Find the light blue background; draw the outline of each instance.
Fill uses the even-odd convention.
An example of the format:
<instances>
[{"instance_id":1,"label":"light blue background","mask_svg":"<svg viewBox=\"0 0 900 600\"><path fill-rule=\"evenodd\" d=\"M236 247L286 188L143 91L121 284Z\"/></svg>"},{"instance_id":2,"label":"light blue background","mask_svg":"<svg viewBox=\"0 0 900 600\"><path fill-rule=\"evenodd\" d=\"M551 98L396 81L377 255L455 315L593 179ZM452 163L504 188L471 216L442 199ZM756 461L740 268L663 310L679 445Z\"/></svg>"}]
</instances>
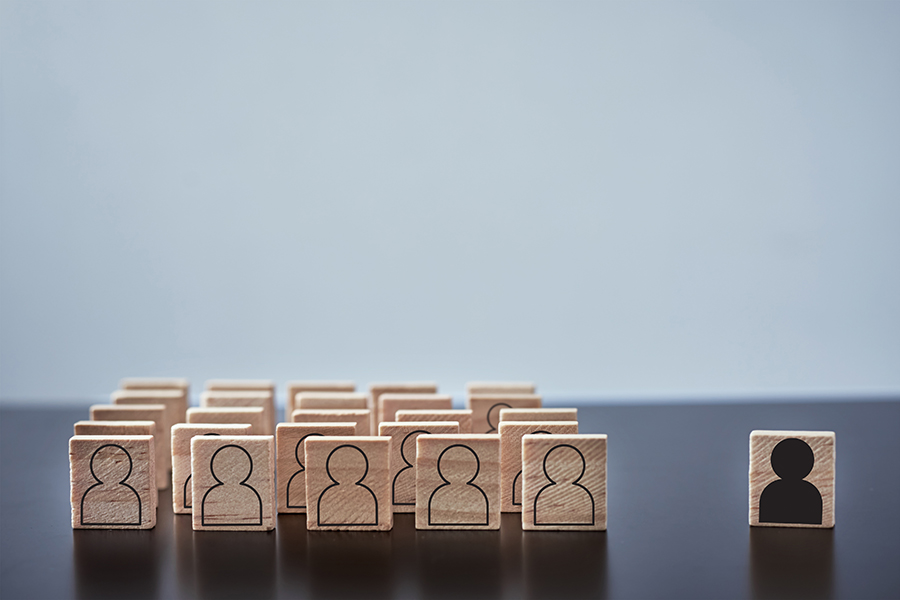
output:
<instances>
[{"instance_id":1,"label":"light blue background","mask_svg":"<svg viewBox=\"0 0 900 600\"><path fill-rule=\"evenodd\" d=\"M456 393L471 379L529 379L548 395L640 399L900 393L900 2L722 2L545 3L47 2L2 2L0 45L2 53L0 267L0 394L3 400L80 400L105 397L123 376L190 376L196 391L208 377L345 378L357 380L432 379Z\"/></svg>"}]
</instances>

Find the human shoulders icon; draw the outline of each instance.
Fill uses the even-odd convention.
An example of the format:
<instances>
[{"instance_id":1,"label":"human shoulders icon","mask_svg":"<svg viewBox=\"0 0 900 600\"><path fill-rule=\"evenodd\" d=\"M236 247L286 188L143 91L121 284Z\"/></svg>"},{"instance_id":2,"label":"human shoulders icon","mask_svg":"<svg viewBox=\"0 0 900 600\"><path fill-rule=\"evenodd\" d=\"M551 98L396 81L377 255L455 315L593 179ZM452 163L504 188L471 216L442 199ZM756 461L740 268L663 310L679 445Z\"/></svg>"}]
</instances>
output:
<instances>
[{"instance_id":1,"label":"human shoulders icon","mask_svg":"<svg viewBox=\"0 0 900 600\"><path fill-rule=\"evenodd\" d=\"M133 470L133 460L128 451L118 444L104 444L95 450L90 459L90 472L96 482L86 490L81 499L81 525L140 525L142 521L142 504L138 492L127 482Z\"/></svg>"},{"instance_id":2,"label":"human shoulders icon","mask_svg":"<svg viewBox=\"0 0 900 600\"><path fill-rule=\"evenodd\" d=\"M823 508L822 496L816 486L804 479L811 473L815 463L815 455L808 443L796 438L787 438L776 444L772 451L771 458L772 469L779 478L768 484L760 495L759 506L759 522L764 523L807 524L822 524Z\"/></svg>"},{"instance_id":3,"label":"human shoulders icon","mask_svg":"<svg viewBox=\"0 0 900 600\"><path fill-rule=\"evenodd\" d=\"M239 445L228 444L216 449L210 460L210 473L217 483L208 489L204 495L201 504L201 521L204 526L238 526L262 524L262 500L257 490L247 483L253 472L253 459L249 452Z\"/></svg>"},{"instance_id":4,"label":"human shoulders icon","mask_svg":"<svg viewBox=\"0 0 900 600\"><path fill-rule=\"evenodd\" d=\"M371 526L378 525L378 503L376 495L364 482L368 474L369 466L367 455L358 447L351 444L345 444L337 447L330 452L326 460L326 472L332 483L324 489L317 499L317 513L318 525Z\"/></svg>"},{"instance_id":5,"label":"human shoulders icon","mask_svg":"<svg viewBox=\"0 0 900 600\"><path fill-rule=\"evenodd\" d=\"M500 411L504 408L511 408L511 406L504 402L493 404L487 411L486 418L488 429L486 433L496 433L498 427L500 416Z\"/></svg>"},{"instance_id":6,"label":"human shoulders icon","mask_svg":"<svg viewBox=\"0 0 900 600\"><path fill-rule=\"evenodd\" d=\"M489 525L489 502L484 490L475 483L480 471L480 460L476 452L466 445L454 444L443 450L438 458L437 465L438 475L444 483L435 488L428 500L428 525Z\"/></svg>"},{"instance_id":7,"label":"human shoulders icon","mask_svg":"<svg viewBox=\"0 0 900 600\"><path fill-rule=\"evenodd\" d=\"M589 490L580 483L585 475L587 466L583 453L577 448L568 444L559 444L548 450L543 459L543 472L548 482L536 494L534 502L534 524L548 526L573 525L595 525L595 500Z\"/></svg>"}]
</instances>

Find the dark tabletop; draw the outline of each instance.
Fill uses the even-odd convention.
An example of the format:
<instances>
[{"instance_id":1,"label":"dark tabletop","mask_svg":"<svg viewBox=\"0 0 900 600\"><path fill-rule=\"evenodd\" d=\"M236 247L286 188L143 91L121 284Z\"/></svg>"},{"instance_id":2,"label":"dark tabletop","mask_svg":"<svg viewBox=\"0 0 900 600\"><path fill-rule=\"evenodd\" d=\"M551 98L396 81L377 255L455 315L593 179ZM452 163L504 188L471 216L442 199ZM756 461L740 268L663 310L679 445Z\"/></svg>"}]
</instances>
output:
<instances>
[{"instance_id":1,"label":"dark tabletop","mask_svg":"<svg viewBox=\"0 0 900 600\"><path fill-rule=\"evenodd\" d=\"M87 418L87 409L3 409L0 413L0 588L2 598L200 598L391 597L460 598L484 597L739 598L745 597L900 598L900 402L831 403L578 406L581 432L609 434L608 483L608 533L522 532L519 515L504 515L500 532L417 532L412 515L396 515L394 530L384 533L306 532L304 515L280 515L274 533L192 532L190 516L173 516L169 492L161 493L157 528L150 531L72 531L70 522L67 442L75 420ZM833 530L757 528L748 527L748 440L751 429L833 430L837 433L836 526Z\"/></svg>"}]
</instances>

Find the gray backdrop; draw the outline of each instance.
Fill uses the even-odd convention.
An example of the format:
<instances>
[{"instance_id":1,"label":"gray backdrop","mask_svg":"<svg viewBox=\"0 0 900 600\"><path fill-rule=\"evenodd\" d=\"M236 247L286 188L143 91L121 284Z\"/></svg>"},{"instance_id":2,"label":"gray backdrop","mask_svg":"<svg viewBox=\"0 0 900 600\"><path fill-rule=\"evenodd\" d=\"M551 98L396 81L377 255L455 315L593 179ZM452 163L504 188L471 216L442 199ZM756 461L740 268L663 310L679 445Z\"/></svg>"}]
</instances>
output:
<instances>
[{"instance_id":1,"label":"gray backdrop","mask_svg":"<svg viewBox=\"0 0 900 600\"><path fill-rule=\"evenodd\" d=\"M0 229L0 397L6 401L85 399L105 396L123 375L189 376L197 389L207 377L348 378L357 380L434 379L447 391L460 391L467 379L531 379L547 394L612 398L878 394L900 392L900 3L693 3L149 2L4 2L0 13L2 190Z\"/></svg>"}]
</instances>

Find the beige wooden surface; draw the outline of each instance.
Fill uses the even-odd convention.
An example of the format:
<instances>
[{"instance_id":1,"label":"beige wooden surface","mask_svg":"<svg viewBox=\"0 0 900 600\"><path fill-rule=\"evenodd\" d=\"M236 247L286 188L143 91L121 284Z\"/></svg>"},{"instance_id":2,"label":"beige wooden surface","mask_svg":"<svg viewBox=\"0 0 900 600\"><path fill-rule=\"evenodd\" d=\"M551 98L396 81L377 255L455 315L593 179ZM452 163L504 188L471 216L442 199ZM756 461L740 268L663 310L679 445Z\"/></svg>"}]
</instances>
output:
<instances>
[{"instance_id":1,"label":"beige wooden surface","mask_svg":"<svg viewBox=\"0 0 900 600\"><path fill-rule=\"evenodd\" d=\"M390 464L391 500L393 513L414 513L416 509L416 440L420 434L459 434L458 422L445 422L414 422L410 423L392 422L379 423L379 436L386 436L391 438Z\"/></svg>"},{"instance_id":2,"label":"beige wooden surface","mask_svg":"<svg viewBox=\"0 0 900 600\"><path fill-rule=\"evenodd\" d=\"M305 441L305 461L307 477L307 529L311 531L318 530L390 530L393 525L393 514L390 501L389 463L390 439L376 436L350 436L346 437L312 437Z\"/></svg>"},{"instance_id":3,"label":"beige wooden surface","mask_svg":"<svg viewBox=\"0 0 900 600\"><path fill-rule=\"evenodd\" d=\"M500 410L507 408L541 408L542 401L540 396L532 394L478 394L468 396L466 408L473 410L472 433L497 433L497 428L500 422Z\"/></svg>"},{"instance_id":4,"label":"beige wooden surface","mask_svg":"<svg viewBox=\"0 0 900 600\"><path fill-rule=\"evenodd\" d=\"M372 417L370 409L295 409L292 414L292 422L351 422L355 423L357 427L357 431L356 435L363 436L368 436L371 432L371 425Z\"/></svg>"},{"instance_id":5,"label":"beige wooden surface","mask_svg":"<svg viewBox=\"0 0 900 600\"><path fill-rule=\"evenodd\" d=\"M190 441L194 436L203 435L225 436L234 435L250 435L252 427L248 424L195 424L181 423L173 426L171 436L172 460L172 490L173 510L174 514L192 514L191 451Z\"/></svg>"},{"instance_id":6,"label":"beige wooden surface","mask_svg":"<svg viewBox=\"0 0 900 600\"><path fill-rule=\"evenodd\" d=\"M260 407L238 407L198 408L188 409L187 423L200 423L247 424L251 425L253 435L265 435L266 430L264 409Z\"/></svg>"},{"instance_id":7,"label":"beige wooden surface","mask_svg":"<svg viewBox=\"0 0 900 600\"><path fill-rule=\"evenodd\" d=\"M303 409L368 409L368 395L361 392L299 392L295 398L295 407Z\"/></svg>"},{"instance_id":8,"label":"beige wooden surface","mask_svg":"<svg viewBox=\"0 0 900 600\"><path fill-rule=\"evenodd\" d=\"M577 421L577 408L504 408L500 410L500 421Z\"/></svg>"},{"instance_id":9,"label":"beige wooden surface","mask_svg":"<svg viewBox=\"0 0 900 600\"><path fill-rule=\"evenodd\" d=\"M275 459L274 436L196 436L191 439L192 485L193 508L192 513L192 525L194 530L213 531L267 531L275 528Z\"/></svg>"},{"instance_id":10,"label":"beige wooden surface","mask_svg":"<svg viewBox=\"0 0 900 600\"><path fill-rule=\"evenodd\" d=\"M454 421L458 423L461 434L472 433L472 411L467 409L428 410L418 409L400 409L395 414L395 418L397 422L432 421Z\"/></svg>"},{"instance_id":11,"label":"beige wooden surface","mask_svg":"<svg viewBox=\"0 0 900 600\"><path fill-rule=\"evenodd\" d=\"M380 394L378 401L378 423L389 421L395 421L396 410L445 410L452 409L452 396L445 394L417 393L391 393Z\"/></svg>"},{"instance_id":12,"label":"beige wooden surface","mask_svg":"<svg viewBox=\"0 0 900 600\"><path fill-rule=\"evenodd\" d=\"M185 378L145 377L137 377L135 378L124 378L120 380L119 388L125 390L155 389L162 390L169 390L173 389L181 391L182 395L182 406L180 410L180 418L177 422L184 422L186 418L186 411L190 404L190 387L189 380Z\"/></svg>"},{"instance_id":13,"label":"beige wooden surface","mask_svg":"<svg viewBox=\"0 0 900 600\"><path fill-rule=\"evenodd\" d=\"M258 407L263 408L263 420L264 428L263 435L274 435L276 416L274 397L271 390L205 390L200 397L200 407L205 408L227 408Z\"/></svg>"},{"instance_id":14,"label":"beige wooden surface","mask_svg":"<svg viewBox=\"0 0 900 600\"><path fill-rule=\"evenodd\" d=\"M522 509L522 436L530 434L538 433L555 434L578 434L578 422L550 421L542 422L508 421L500 423L499 430L501 442L501 511L519 513Z\"/></svg>"},{"instance_id":15,"label":"beige wooden surface","mask_svg":"<svg viewBox=\"0 0 900 600\"><path fill-rule=\"evenodd\" d=\"M580 434L576 435L527 435L522 438L523 466L522 480L523 484L522 525L524 530L606 530L607 526L607 468L607 436L602 434Z\"/></svg>"},{"instance_id":16,"label":"beige wooden surface","mask_svg":"<svg viewBox=\"0 0 900 600\"><path fill-rule=\"evenodd\" d=\"M274 381L266 379L210 379L205 382L205 390L235 390L239 391L252 390L264 391L269 390L275 394L276 388Z\"/></svg>"},{"instance_id":17,"label":"beige wooden surface","mask_svg":"<svg viewBox=\"0 0 900 600\"><path fill-rule=\"evenodd\" d=\"M355 392L356 388L356 384L352 381L324 380L293 380L286 383L286 390L285 421L290 422L292 413L294 409L299 407L295 405L296 395L301 392Z\"/></svg>"},{"instance_id":18,"label":"beige wooden surface","mask_svg":"<svg viewBox=\"0 0 900 600\"><path fill-rule=\"evenodd\" d=\"M94 405L90 407L90 420L95 421L154 421L154 437L155 459L154 465L157 487L159 489L166 489L170 483L169 471L168 466L171 462L168 436L164 432L164 424L166 416L166 406L159 404L151 405Z\"/></svg>"},{"instance_id":19,"label":"beige wooden surface","mask_svg":"<svg viewBox=\"0 0 900 600\"><path fill-rule=\"evenodd\" d=\"M156 473L154 437L149 435L123 436L73 436L69 441L71 521L73 529L150 529L156 525Z\"/></svg>"},{"instance_id":20,"label":"beige wooden surface","mask_svg":"<svg viewBox=\"0 0 900 600\"><path fill-rule=\"evenodd\" d=\"M181 414L183 398L181 390L116 390L111 395L111 403L115 405L155 405L160 404L165 406L164 421L162 425L164 439L164 453L168 456L171 451L169 440L171 428L175 423L184 421L186 415ZM167 472L171 470L171 460L158 464L156 468L164 468Z\"/></svg>"},{"instance_id":21,"label":"beige wooden surface","mask_svg":"<svg viewBox=\"0 0 900 600\"><path fill-rule=\"evenodd\" d=\"M749 502L749 522L751 526L823 528L835 527L835 481L836 441L834 432L827 431L755 430L750 435ZM765 489L771 484L782 478L774 471L772 464L772 453L778 443L791 438L801 440L807 444L812 451L813 459L812 469L802 479L815 487L821 497L822 505L822 524L760 522L760 499Z\"/></svg>"},{"instance_id":22,"label":"beige wooden surface","mask_svg":"<svg viewBox=\"0 0 900 600\"><path fill-rule=\"evenodd\" d=\"M304 462L305 456L305 440L311 436L355 436L357 423L312 423L278 423L276 433L277 508L279 513L306 513L306 470Z\"/></svg>"},{"instance_id":23,"label":"beige wooden surface","mask_svg":"<svg viewBox=\"0 0 900 600\"><path fill-rule=\"evenodd\" d=\"M534 394L536 389L535 383L529 382L509 382L497 381L493 382L485 381L475 381L466 383L466 396L481 394Z\"/></svg>"},{"instance_id":24,"label":"beige wooden surface","mask_svg":"<svg viewBox=\"0 0 900 600\"><path fill-rule=\"evenodd\" d=\"M459 530L478 529L497 530L500 526L500 435L468 434L454 435L421 435L417 439L416 529L454 529Z\"/></svg>"},{"instance_id":25,"label":"beige wooden surface","mask_svg":"<svg viewBox=\"0 0 900 600\"><path fill-rule=\"evenodd\" d=\"M438 389L438 385L434 382L429 382L421 381L419 382L377 382L369 384L369 393L370 401L369 408L372 409L376 427L381 420L378 410L380 395L387 393L412 394L430 394L437 393Z\"/></svg>"}]
</instances>

